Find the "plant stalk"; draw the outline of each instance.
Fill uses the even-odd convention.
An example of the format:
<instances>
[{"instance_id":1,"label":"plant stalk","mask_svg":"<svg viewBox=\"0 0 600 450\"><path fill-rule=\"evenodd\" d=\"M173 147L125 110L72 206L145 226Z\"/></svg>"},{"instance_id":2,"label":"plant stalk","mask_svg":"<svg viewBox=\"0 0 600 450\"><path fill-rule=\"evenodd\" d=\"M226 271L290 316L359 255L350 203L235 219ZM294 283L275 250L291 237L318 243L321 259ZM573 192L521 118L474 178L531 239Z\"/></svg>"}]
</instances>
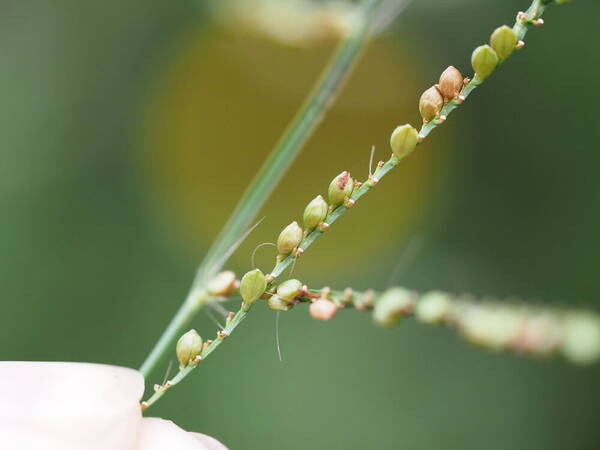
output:
<instances>
[{"instance_id":1,"label":"plant stalk","mask_svg":"<svg viewBox=\"0 0 600 450\"><path fill-rule=\"evenodd\" d=\"M334 102L344 82L349 76L371 35L371 20L380 0L367 0L361 4L353 25L338 45L329 62L314 86L311 92L288 126L263 165L243 195L227 223L200 265L189 293L180 308L139 369L145 378L149 376L182 332L183 328L206 302L211 300L205 289L207 282L222 268L226 261L226 256L252 222L275 187Z\"/></svg>"},{"instance_id":2,"label":"plant stalk","mask_svg":"<svg viewBox=\"0 0 600 450\"><path fill-rule=\"evenodd\" d=\"M194 285L181 308L140 370L146 376L180 331L182 327L204 303L211 299L210 295L201 287ZM442 109L438 118L422 125L419 134L422 141L434 128L444 123L448 115L462 103L484 81L474 78L461 91L462 99L449 101ZM350 198L352 204L364 195L401 161L393 155L387 162L378 164L376 171L359 188L355 189ZM356 293L347 300L345 292L326 290L331 299L359 309L369 309L373 304L375 293ZM540 17L549 2L548 0L534 0L522 19L518 17L514 29L520 40L524 37L529 24L535 19ZM306 112L318 93L325 95L329 93L331 99L336 93L327 88L328 75L336 66L335 61L340 58L347 43L343 41L333 57L333 62L329 65L317 86L301 110ZM179 373L171 380L157 388L156 392L146 401L141 403L144 410L155 403L169 388L183 380L199 364L193 364L180 369ZM206 347L201 355L202 360L215 350L224 338L228 336L246 316L247 312L240 309L228 323L223 334ZM279 276L298 256L289 255L278 262L270 274L275 277ZM341 205L329 212L325 221L329 226L351 208L347 205ZM299 248L305 250L324 232L317 228L308 234L301 243ZM362 36L362 44L357 48L350 62L343 58L342 62L346 61L345 70L349 71L367 37L368 24L362 24L366 27ZM308 136L298 136L300 147L318 123L321 113L316 115L312 114L314 122L312 127L303 128ZM286 143L289 135L295 133L292 125L292 130L288 129L275 151L282 145L286 148L295 150ZM278 159L272 155L265 165L268 166ZM337 88L344 77L337 75ZM325 111L327 102L317 102ZM378 2L370 1L366 3L372 7ZM298 115L292 123L298 125ZM302 301L310 301L312 297L307 297ZM239 220L234 217L229 223ZM244 197L252 195L247 192ZM316 294L322 291L311 291ZM203 264L198 271L202 270ZM269 193L270 189L264 192Z\"/></svg>"}]
</instances>

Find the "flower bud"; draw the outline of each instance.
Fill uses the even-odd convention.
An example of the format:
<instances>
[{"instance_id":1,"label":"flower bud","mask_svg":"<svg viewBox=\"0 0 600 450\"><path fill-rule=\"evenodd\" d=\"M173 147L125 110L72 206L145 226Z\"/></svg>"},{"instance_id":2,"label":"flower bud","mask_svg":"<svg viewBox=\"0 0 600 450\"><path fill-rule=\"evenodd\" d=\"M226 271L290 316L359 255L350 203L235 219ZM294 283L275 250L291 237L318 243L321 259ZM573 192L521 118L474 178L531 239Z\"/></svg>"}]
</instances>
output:
<instances>
[{"instance_id":1,"label":"flower bud","mask_svg":"<svg viewBox=\"0 0 600 450\"><path fill-rule=\"evenodd\" d=\"M443 97L435 86L433 86L424 92L420 98L419 105L419 110L422 117L425 122L428 122L437 117L444 103Z\"/></svg>"},{"instance_id":2,"label":"flower bud","mask_svg":"<svg viewBox=\"0 0 600 450\"><path fill-rule=\"evenodd\" d=\"M463 86L464 79L462 75L459 70L452 66L450 66L443 71L440 77L439 82L438 88L440 92L446 101L448 101L458 96Z\"/></svg>"},{"instance_id":3,"label":"flower bud","mask_svg":"<svg viewBox=\"0 0 600 450\"><path fill-rule=\"evenodd\" d=\"M293 250L297 248L301 242L303 237L303 231L300 227L296 221L295 221L285 227L278 237L277 246L278 253L281 255L286 255L291 254Z\"/></svg>"},{"instance_id":4,"label":"flower bud","mask_svg":"<svg viewBox=\"0 0 600 450\"><path fill-rule=\"evenodd\" d=\"M283 299L277 295L273 295L267 300L267 304L270 309L278 311L287 311L293 308L294 304Z\"/></svg>"},{"instance_id":5,"label":"flower bud","mask_svg":"<svg viewBox=\"0 0 600 450\"><path fill-rule=\"evenodd\" d=\"M328 205L320 194L307 205L304 211L303 219L304 225L307 230L311 230L317 227L321 222L325 220L328 212Z\"/></svg>"},{"instance_id":6,"label":"flower bud","mask_svg":"<svg viewBox=\"0 0 600 450\"><path fill-rule=\"evenodd\" d=\"M192 329L181 336L176 345L176 352L177 358L182 368L187 366L201 353L203 344L202 339L196 330Z\"/></svg>"},{"instance_id":7,"label":"flower bud","mask_svg":"<svg viewBox=\"0 0 600 450\"><path fill-rule=\"evenodd\" d=\"M597 361L600 357L600 318L592 313L573 313L566 317L563 331L562 352L567 359L576 364L589 364Z\"/></svg>"},{"instance_id":8,"label":"flower bud","mask_svg":"<svg viewBox=\"0 0 600 450\"><path fill-rule=\"evenodd\" d=\"M339 205L343 203L346 197L350 197L354 188L354 181L348 171L344 171L333 179L329 186L328 192L329 202L333 207L337 207Z\"/></svg>"},{"instance_id":9,"label":"flower bud","mask_svg":"<svg viewBox=\"0 0 600 450\"><path fill-rule=\"evenodd\" d=\"M301 295L303 286L299 280L295 279L290 279L280 284L277 288L277 295L283 299L288 301L293 300L300 295Z\"/></svg>"},{"instance_id":10,"label":"flower bud","mask_svg":"<svg viewBox=\"0 0 600 450\"><path fill-rule=\"evenodd\" d=\"M425 294L417 303L415 309L415 313L416 319L423 323L430 324L439 323L443 321L446 317L451 305L450 300L448 295L441 292L434 291Z\"/></svg>"},{"instance_id":11,"label":"flower bud","mask_svg":"<svg viewBox=\"0 0 600 450\"><path fill-rule=\"evenodd\" d=\"M379 326L384 327L390 327L398 323L402 314L407 314L411 312L414 306L415 301L413 292L400 288L394 288L385 292L375 304L374 308L373 317L374 322Z\"/></svg>"},{"instance_id":12,"label":"flower bud","mask_svg":"<svg viewBox=\"0 0 600 450\"><path fill-rule=\"evenodd\" d=\"M390 140L392 151L396 158L401 159L411 153L418 143L418 134L416 129L408 124L399 126L393 131Z\"/></svg>"},{"instance_id":13,"label":"flower bud","mask_svg":"<svg viewBox=\"0 0 600 450\"><path fill-rule=\"evenodd\" d=\"M475 77L482 81L489 76L495 69L498 63L498 57L495 51L488 45L483 45L476 48L473 53L471 59L472 66L475 73Z\"/></svg>"},{"instance_id":14,"label":"flower bud","mask_svg":"<svg viewBox=\"0 0 600 450\"><path fill-rule=\"evenodd\" d=\"M495 30L492 34L490 40L491 46L496 53L499 59L503 60L509 57L515 49L518 41L516 34L510 27L503 25Z\"/></svg>"},{"instance_id":15,"label":"flower bud","mask_svg":"<svg viewBox=\"0 0 600 450\"><path fill-rule=\"evenodd\" d=\"M208 282L207 287L209 294L217 296L224 296L228 295L235 289L236 285L236 277L234 272L230 271L223 271L217 275Z\"/></svg>"},{"instance_id":16,"label":"flower bud","mask_svg":"<svg viewBox=\"0 0 600 450\"><path fill-rule=\"evenodd\" d=\"M243 300L245 307L248 308L257 300L262 296L266 289L267 285L266 277L264 275L259 269L255 269L248 272L242 277L240 285L240 294Z\"/></svg>"},{"instance_id":17,"label":"flower bud","mask_svg":"<svg viewBox=\"0 0 600 450\"><path fill-rule=\"evenodd\" d=\"M336 314L337 310L337 306L331 301L327 299L321 298L310 304L309 308L309 312L312 317L317 320L327 321L333 318Z\"/></svg>"}]
</instances>

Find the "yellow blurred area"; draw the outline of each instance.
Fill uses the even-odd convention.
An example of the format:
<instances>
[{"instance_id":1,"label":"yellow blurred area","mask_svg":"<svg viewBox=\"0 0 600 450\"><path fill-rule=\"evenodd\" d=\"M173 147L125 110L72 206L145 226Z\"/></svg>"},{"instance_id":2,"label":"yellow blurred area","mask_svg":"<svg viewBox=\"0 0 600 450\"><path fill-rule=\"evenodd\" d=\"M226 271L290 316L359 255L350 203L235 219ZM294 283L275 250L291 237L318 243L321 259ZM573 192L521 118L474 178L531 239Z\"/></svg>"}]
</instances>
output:
<instances>
[{"instance_id":1,"label":"yellow blurred area","mask_svg":"<svg viewBox=\"0 0 600 450\"><path fill-rule=\"evenodd\" d=\"M233 35L212 25L191 34L157 81L143 132L142 165L145 177L156 197L158 212L176 232L181 245L195 254L206 248L222 226L244 190L310 89L331 53L334 42L311 49L292 49L263 38ZM389 135L395 126L408 122L418 125L417 94L423 87L415 49L384 36L371 45L334 107L278 187L259 216L267 217L234 258L234 262L247 268L253 247L264 241L274 242L279 231L293 220L300 220L305 205L318 194L325 195L330 179L346 168L359 180L367 179L371 146L376 145L375 162L389 158ZM335 226L335 239L328 238L320 240L317 256L336 250L336 257L357 259L371 256L388 244L406 236L424 214L423 206L429 204L442 170L442 155L451 152L451 135L445 135L443 152L418 151L393 173L371 194ZM311 257L310 270L333 269L333 258ZM272 249L262 249L258 261L270 265ZM412 61L410 68L402 64L403 59ZM352 243L359 236L363 244Z\"/></svg>"}]
</instances>

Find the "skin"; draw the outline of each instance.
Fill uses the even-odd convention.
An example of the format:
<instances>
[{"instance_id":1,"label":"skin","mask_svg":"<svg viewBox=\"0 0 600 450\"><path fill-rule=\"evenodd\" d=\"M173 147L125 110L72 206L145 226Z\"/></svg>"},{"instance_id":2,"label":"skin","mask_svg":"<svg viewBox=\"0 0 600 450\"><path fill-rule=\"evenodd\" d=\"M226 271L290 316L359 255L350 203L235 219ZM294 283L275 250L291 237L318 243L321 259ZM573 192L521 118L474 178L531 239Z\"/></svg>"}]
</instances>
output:
<instances>
[{"instance_id":1,"label":"skin","mask_svg":"<svg viewBox=\"0 0 600 450\"><path fill-rule=\"evenodd\" d=\"M158 418L142 417L139 402L143 392L143 377L132 369L96 364L45 362L0 362L0 434L3 448L47 450L155 450L169 448L181 450L228 450L223 445L209 436L184 431L172 422Z\"/></svg>"}]
</instances>

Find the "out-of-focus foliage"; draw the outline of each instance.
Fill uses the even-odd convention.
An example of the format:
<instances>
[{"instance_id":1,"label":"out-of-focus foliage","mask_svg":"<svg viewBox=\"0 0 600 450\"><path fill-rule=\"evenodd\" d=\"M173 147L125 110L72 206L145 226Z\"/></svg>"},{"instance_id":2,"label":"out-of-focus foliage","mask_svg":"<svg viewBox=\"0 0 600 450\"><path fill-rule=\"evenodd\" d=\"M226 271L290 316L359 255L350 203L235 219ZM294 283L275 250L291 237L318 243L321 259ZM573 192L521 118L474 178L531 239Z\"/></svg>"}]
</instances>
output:
<instances>
[{"instance_id":1,"label":"out-of-focus foliage","mask_svg":"<svg viewBox=\"0 0 600 450\"><path fill-rule=\"evenodd\" d=\"M3 0L0 17L0 141L1 359L89 360L137 367L183 298L197 262L324 64L332 42L297 49L221 27L198 2L92 1L23 2ZM295 267L293 276L312 285L383 289L392 282L420 290L435 289L548 300L600 309L596 278L598 263L600 132L596 124L600 68L593 34L600 8L596 2L582 0L548 11L544 27L528 35L526 48L512 57L456 114L307 253ZM186 428L213 434L232 448L287 448L534 449L595 448L600 437L595 421L600 408L599 367L575 368L556 361L539 361L480 351L464 345L448 331L406 323L393 330L376 330L364 314L342 311L330 323L316 323L299 307L280 316L283 363L276 358L273 311L258 307L220 351L151 412L171 418ZM486 42L492 29L512 19L528 2L416 1L369 51L335 107L262 213L267 217L231 261L238 274L250 268L250 254L258 243L275 240L284 225L300 219L305 204L327 188L330 179L344 169L365 178L371 144L382 158L388 154L389 133L401 123L419 124L418 98L450 63L466 74L472 49ZM257 252L257 265L268 271L275 251L265 246ZM206 337L217 327L204 315L191 325Z\"/></svg>"}]
</instances>

